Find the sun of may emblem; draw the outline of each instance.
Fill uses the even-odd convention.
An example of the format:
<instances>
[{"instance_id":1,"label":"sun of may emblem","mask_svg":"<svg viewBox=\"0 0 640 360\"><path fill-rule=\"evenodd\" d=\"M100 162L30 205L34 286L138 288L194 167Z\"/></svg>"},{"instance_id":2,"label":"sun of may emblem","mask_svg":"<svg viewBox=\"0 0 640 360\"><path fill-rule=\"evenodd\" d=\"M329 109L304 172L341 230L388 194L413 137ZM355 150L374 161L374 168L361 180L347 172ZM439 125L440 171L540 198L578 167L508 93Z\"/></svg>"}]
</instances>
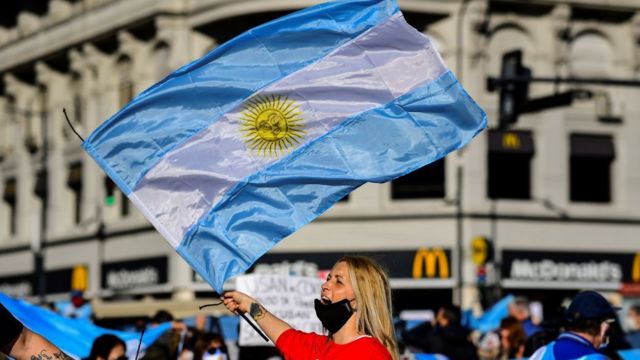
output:
<instances>
[{"instance_id":1,"label":"sun of may emblem","mask_svg":"<svg viewBox=\"0 0 640 360\"><path fill-rule=\"evenodd\" d=\"M271 95L269 96L258 96L247 101L241 114L241 130L244 134L245 141L248 147L256 151L264 157L278 157L288 152L303 139L305 132L300 110L294 101L282 96Z\"/></svg>"}]
</instances>

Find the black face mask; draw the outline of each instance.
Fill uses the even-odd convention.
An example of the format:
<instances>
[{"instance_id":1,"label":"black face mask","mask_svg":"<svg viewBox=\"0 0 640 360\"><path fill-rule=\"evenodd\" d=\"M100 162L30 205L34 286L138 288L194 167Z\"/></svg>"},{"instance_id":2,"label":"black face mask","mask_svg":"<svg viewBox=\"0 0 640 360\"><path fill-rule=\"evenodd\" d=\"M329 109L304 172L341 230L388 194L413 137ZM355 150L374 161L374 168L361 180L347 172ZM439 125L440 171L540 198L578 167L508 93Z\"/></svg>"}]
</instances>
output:
<instances>
[{"instance_id":1,"label":"black face mask","mask_svg":"<svg viewBox=\"0 0 640 360\"><path fill-rule=\"evenodd\" d=\"M338 302L330 304L323 304L320 300L316 299L315 302L315 308L316 314L323 326L325 328L332 334L336 333L340 330L353 314L354 310L352 308L348 299L344 299Z\"/></svg>"}]
</instances>

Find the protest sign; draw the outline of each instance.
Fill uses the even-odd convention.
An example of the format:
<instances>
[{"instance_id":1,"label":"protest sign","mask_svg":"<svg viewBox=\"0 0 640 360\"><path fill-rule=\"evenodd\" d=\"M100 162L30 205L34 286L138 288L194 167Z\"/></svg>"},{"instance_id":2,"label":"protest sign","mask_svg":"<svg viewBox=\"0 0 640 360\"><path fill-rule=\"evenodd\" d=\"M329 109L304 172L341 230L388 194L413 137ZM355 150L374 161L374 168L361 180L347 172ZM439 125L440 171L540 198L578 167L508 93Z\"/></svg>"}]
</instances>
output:
<instances>
[{"instance_id":1,"label":"protest sign","mask_svg":"<svg viewBox=\"0 0 640 360\"><path fill-rule=\"evenodd\" d=\"M314 299L319 298L322 279L311 277L292 276L269 274L252 274L238 277L236 285L237 290L246 293L254 298L259 302L270 312L289 324L294 328L306 332L313 332L321 334L323 330L320 322L315 314L314 305ZM241 321L239 341L239 346L265 346L265 342L250 325Z\"/></svg>"}]
</instances>

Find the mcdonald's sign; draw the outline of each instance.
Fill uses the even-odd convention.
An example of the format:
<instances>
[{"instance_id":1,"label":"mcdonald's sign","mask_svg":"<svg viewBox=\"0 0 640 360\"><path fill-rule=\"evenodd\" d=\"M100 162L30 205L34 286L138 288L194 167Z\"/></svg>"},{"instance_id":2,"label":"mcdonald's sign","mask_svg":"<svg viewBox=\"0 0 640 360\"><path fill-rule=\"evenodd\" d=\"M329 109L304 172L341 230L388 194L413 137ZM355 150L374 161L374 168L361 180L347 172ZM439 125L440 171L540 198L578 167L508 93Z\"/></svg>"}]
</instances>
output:
<instances>
[{"instance_id":1,"label":"mcdonald's sign","mask_svg":"<svg viewBox=\"0 0 640 360\"><path fill-rule=\"evenodd\" d=\"M633 283L640 283L640 252L637 252L635 256L633 262L631 274L631 279Z\"/></svg>"},{"instance_id":2,"label":"mcdonald's sign","mask_svg":"<svg viewBox=\"0 0 640 360\"><path fill-rule=\"evenodd\" d=\"M521 145L520 137L516 133L512 132L508 132L503 134L502 139L502 144L503 148L508 149L520 149Z\"/></svg>"},{"instance_id":3,"label":"mcdonald's sign","mask_svg":"<svg viewBox=\"0 0 640 360\"><path fill-rule=\"evenodd\" d=\"M434 278L437 276L440 278L445 279L450 277L450 270L449 261L446 252L441 248L435 248L431 249L425 248L419 248L414 257L412 276L415 280L426 276L428 278Z\"/></svg>"}]
</instances>

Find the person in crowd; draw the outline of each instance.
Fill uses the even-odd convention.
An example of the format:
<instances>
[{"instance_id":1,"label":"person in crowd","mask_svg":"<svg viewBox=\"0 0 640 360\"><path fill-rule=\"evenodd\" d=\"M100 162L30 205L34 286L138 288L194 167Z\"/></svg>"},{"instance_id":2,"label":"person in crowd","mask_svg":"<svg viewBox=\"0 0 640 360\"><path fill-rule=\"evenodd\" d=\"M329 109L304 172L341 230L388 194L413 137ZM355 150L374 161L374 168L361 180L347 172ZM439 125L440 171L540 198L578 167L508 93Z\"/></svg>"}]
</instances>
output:
<instances>
[{"instance_id":1,"label":"person in crowd","mask_svg":"<svg viewBox=\"0 0 640 360\"><path fill-rule=\"evenodd\" d=\"M524 354L524 357L527 358L531 357L538 349L550 343L556 339L560 333L559 327L556 327L555 324L544 328L543 330L536 333L530 337L526 339Z\"/></svg>"},{"instance_id":2,"label":"person in crowd","mask_svg":"<svg viewBox=\"0 0 640 360\"><path fill-rule=\"evenodd\" d=\"M631 347L625 338L625 334L623 329L619 320L616 315L616 317L611 323L607 332L607 343L600 352L612 360L623 360L623 358L619 352L625 350L631 349Z\"/></svg>"},{"instance_id":3,"label":"person in crowd","mask_svg":"<svg viewBox=\"0 0 640 360\"><path fill-rule=\"evenodd\" d=\"M635 304L628 309L627 317L625 322L626 324L627 332L626 339L630 345L634 348L640 348L640 304Z\"/></svg>"},{"instance_id":4,"label":"person in crowd","mask_svg":"<svg viewBox=\"0 0 640 360\"><path fill-rule=\"evenodd\" d=\"M110 334L106 334L96 338L93 342L89 357L84 360L127 360L126 353L126 345L124 341L115 335Z\"/></svg>"},{"instance_id":5,"label":"person in crowd","mask_svg":"<svg viewBox=\"0 0 640 360\"><path fill-rule=\"evenodd\" d=\"M31 331L25 327L0 303L0 352L7 355L16 360L47 360L51 359L62 360L73 360L67 355L43 337Z\"/></svg>"},{"instance_id":6,"label":"person in crowd","mask_svg":"<svg viewBox=\"0 0 640 360\"><path fill-rule=\"evenodd\" d=\"M499 335L495 331L490 331L483 334L481 334L477 340L477 351L479 360L496 360L500 358L501 348L501 344Z\"/></svg>"},{"instance_id":7,"label":"person in crowd","mask_svg":"<svg viewBox=\"0 0 640 360\"><path fill-rule=\"evenodd\" d=\"M542 330L542 328L534 323L531 318L530 308L528 299L524 297L516 297L513 301L509 306L509 316L516 318L521 324L525 334L527 338L538 332Z\"/></svg>"},{"instance_id":8,"label":"person in crowd","mask_svg":"<svg viewBox=\"0 0 640 360\"><path fill-rule=\"evenodd\" d=\"M173 316L169 311L162 309L161 309L157 311L156 312L150 321L150 325L155 326L159 325L163 323L171 321L172 322L175 320Z\"/></svg>"},{"instance_id":9,"label":"person in crowd","mask_svg":"<svg viewBox=\"0 0 640 360\"><path fill-rule=\"evenodd\" d=\"M321 287L321 297L315 301L316 314L329 335L323 335L298 331L271 313L254 299L244 293L233 291L224 293L222 298L226 307L233 312L249 313L266 334L275 344L286 359L357 359L365 357L371 360L379 360L398 359L397 343L391 313L391 293L387 274L371 258L356 256L346 256L336 262Z\"/></svg>"},{"instance_id":10,"label":"person in crowd","mask_svg":"<svg viewBox=\"0 0 640 360\"><path fill-rule=\"evenodd\" d=\"M507 317L502 320L500 325L499 332L501 344L500 358L505 360L512 359L522 359L524 356L526 337L521 322L517 319L513 317Z\"/></svg>"},{"instance_id":11,"label":"person in crowd","mask_svg":"<svg viewBox=\"0 0 640 360\"><path fill-rule=\"evenodd\" d=\"M566 330L554 341L540 348L531 356L530 360L550 360L559 359L566 360L577 359L586 360L609 359L600 352L608 343L608 332L612 322L615 318L615 310L603 296L594 291L583 291L578 293L568 308L566 315Z\"/></svg>"},{"instance_id":12,"label":"person in crowd","mask_svg":"<svg viewBox=\"0 0 640 360\"><path fill-rule=\"evenodd\" d=\"M195 354L198 350L198 346L201 340L204 335L198 327L197 323L195 328L188 327L186 332L182 340L181 352L178 356L178 360L193 360L197 358ZM200 359L202 352L201 350Z\"/></svg>"},{"instance_id":13,"label":"person in crowd","mask_svg":"<svg viewBox=\"0 0 640 360\"><path fill-rule=\"evenodd\" d=\"M194 353L194 360L228 360L228 354L226 346L223 338L221 335L212 333L205 333L200 339L196 345L196 350Z\"/></svg>"},{"instance_id":14,"label":"person in crowd","mask_svg":"<svg viewBox=\"0 0 640 360\"><path fill-rule=\"evenodd\" d=\"M469 332L461 324L461 313L458 307L452 305L439 308L436 314L434 327L431 333L427 337L427 347L424 352L444 355L451 359L464 360L475 360L477 357L475 346L469 340Z\"/></svg>"},{"instance_id":15,"label":"person in crowd","mask_svg":"<svg viewBox=\"0 0 640 360\"><path fill-rule=\"evenodd\" d=\"M400 320L395 327L396 334L398 334L398 345L400 349L404 348L413 353L424 353L428 352L429 345L430 341L429 340L431 335L434 330L434 323L431 321L424 321L414 326L409 327L408 329L406 321ZM435 318L433 320L435 323Z\"/></svg>"},{"instance_id":16,"label":"person in crowd","mask_svg":"<svg viewBox=\"0 0 640 360\"><path fill-rule=\"evenodd\" d=\"M164 333L147 349L143 359L150 360L156 360L175 359L178 357L181 343L187 330L186 325L182 322L174 320L174 318L172 314L165 310L158 310L149 322L151 327L170 321L172 322L172 328L168 331Z\"/></svg>"}]
</instances>

